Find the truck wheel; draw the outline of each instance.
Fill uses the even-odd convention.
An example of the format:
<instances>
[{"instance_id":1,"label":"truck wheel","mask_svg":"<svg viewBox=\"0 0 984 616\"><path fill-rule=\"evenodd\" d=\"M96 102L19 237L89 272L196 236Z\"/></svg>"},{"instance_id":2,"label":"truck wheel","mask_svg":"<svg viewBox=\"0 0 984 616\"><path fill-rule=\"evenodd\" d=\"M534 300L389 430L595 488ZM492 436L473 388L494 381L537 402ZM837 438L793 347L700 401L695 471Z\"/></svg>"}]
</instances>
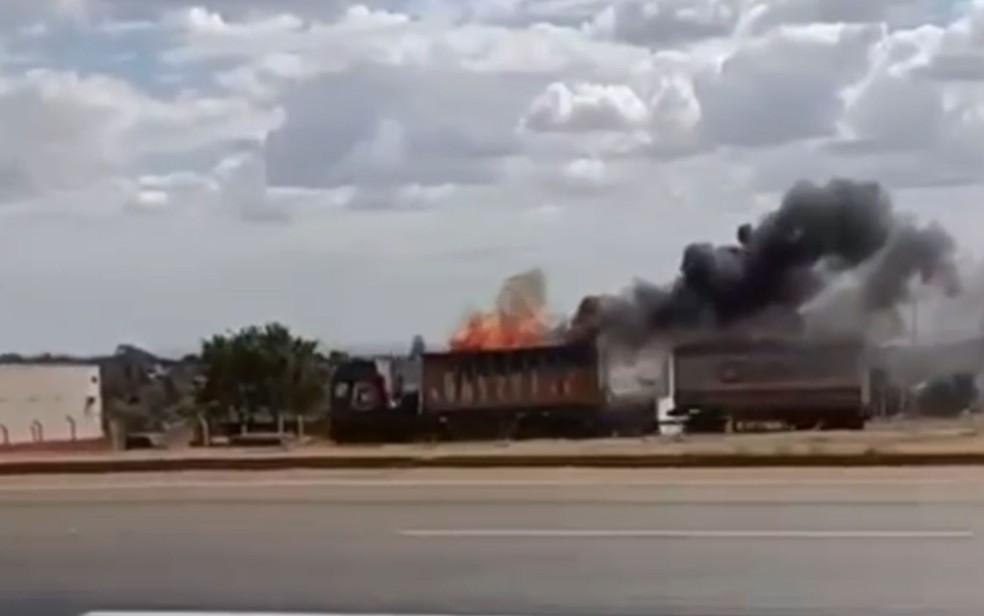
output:
<instances>
[{"instance_id":1,"label":"truck wheel","mask_svg":"<svg viewBox=\"0 0 984 616\"><path fill-rule=\"evenodd\" d=\"M858 417L849 419L846 423L846 429L850 430L859 431L865 429L865 422L864 418Z\"/></svg>"},{"instance_id":2,"label":"truck wheel","mask_svg":"<svg viewBox=\"0 0 984 616\"><path fill-rule=\"evenodd\" d=\"M864 429L865 425L864 419L859 417L852 417L848 418L825 419L821 424L821 430L851 430L855 431Z\"/></svg>"},{"instance_id":3,"label":"truck wheel","mask_svg":"<svg viewBox=\"0 0 984 616\"><path fill-rule=\"evenodd\" d=\"M696 433L726 433L730 418L724 413L716 410L704 409L700 409L696 413L691 415L687 418L686 431Z\"/></svg>"},{"instance_id":4,"label":"truck wheel","mask_svg":"<svg viewBox=\"0 0 984 616\"><path fill-rule=\"evenodd\" d=\"M349 426L339 423L333 423L330 427L330 439L336 443L342 443L351 442L352 438L352 432Z\"/></svg>"}]
</instances>

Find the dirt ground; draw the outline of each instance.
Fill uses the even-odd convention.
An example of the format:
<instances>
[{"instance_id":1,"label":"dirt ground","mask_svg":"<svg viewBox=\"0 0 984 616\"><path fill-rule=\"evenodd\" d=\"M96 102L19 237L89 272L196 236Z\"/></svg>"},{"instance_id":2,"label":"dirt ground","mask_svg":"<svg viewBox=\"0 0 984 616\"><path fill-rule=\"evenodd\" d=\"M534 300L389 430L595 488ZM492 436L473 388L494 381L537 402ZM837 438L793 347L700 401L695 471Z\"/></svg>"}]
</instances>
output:
<instances>
[{"instance_id":1,"label":"dirt ground","mask_svg":"<svg viewBox=\"0 0 984 616\"><path fill-rule=\"evenodd\" d=\"M609 454L676 453L776 454L863 453L890 453L984 452L984 417L969 416L947 420L913 419L879 420L869 422L864 431L779 431L755 433L691 435L589 440L582 441L540 440L504 442L397 445L332 447L339 452L360 453L382 452L389 453L405 453L427 451L438 453L509 453L548 454L565 452Z\"/></svg>"},{"instance_id":2,"label":"dirt ground","mask_svg":"<svg viewBox=\"0 0 984 616\"><path fill-rule=\"evenodd\" d=\"M961 453L984 452L984 417L963 417L950 420L909 419L873 421L862 431L821 431L746 433L717 435L652 436L641 438L582 440L546 440L338 446L328 442L313 442L302 446L237 448L220 447L167 450L140 450L111 453L83 452L68 454L35 452L25 453L18 452L0 453L0 461L30 458L54 459L105 456L136 458L294 455L301 456L371 456L412 455L419 456L460 454L483 455L576 455L699 454L703 453L777 455L802 454L927 453Z\"/></svg>"}]
</instances>

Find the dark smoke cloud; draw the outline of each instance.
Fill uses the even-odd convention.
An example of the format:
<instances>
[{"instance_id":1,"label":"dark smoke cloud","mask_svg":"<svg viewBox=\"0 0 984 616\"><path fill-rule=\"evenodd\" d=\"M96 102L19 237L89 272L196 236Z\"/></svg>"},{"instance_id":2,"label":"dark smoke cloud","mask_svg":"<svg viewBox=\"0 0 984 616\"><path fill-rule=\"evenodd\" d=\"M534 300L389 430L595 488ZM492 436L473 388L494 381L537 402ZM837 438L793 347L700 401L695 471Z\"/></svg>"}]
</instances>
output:
<instances>
[{"instance_id":1,"label":"dark smoke cloud","mask_svg":"<svg viewBox=\"0 0 984 616\"><path fill-rule=\"evenodd\" d=\"M836 179L822 186L800 181L784 197L779 207L754 225L742 225L737 231L737 244L722 246L696 242L685 247L678 277L672 284L661 286L638 281L621 296L595 296L583 301L573 322L574 332L599 331L611 334L630 342L659 331L702 330L749 326L759 323L796 325L797 310L822 290L830 279L849 271L862 275L862 309L869 313L892 307L906 297L911 280L919 274L925 282L945 271L951 291L954 287L952 260L954 242L940 226L919 227L894 213L888 194L876 183Z\"/></svg>"}]
</instances>

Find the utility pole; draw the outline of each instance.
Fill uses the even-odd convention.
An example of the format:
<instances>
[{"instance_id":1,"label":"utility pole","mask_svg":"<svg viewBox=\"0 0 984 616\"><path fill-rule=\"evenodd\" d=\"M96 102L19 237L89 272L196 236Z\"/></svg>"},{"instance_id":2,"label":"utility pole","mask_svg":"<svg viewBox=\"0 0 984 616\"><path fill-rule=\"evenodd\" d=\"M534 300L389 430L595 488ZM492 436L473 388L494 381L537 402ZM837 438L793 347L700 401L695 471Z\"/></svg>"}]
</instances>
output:
<instances>
[{"instance_id":1,"label":"utility pole","mask_svg":"<svg viewBox=\"0 0 984 616\"><path fill-rule=\"evenodd\" d=\"M911 341L914 346L918 343L918 327L919 329L918 320L919 316L917 299L914 295L911 300L911 319L912 323L911 328Z\"/></svg>"}]
</instances>

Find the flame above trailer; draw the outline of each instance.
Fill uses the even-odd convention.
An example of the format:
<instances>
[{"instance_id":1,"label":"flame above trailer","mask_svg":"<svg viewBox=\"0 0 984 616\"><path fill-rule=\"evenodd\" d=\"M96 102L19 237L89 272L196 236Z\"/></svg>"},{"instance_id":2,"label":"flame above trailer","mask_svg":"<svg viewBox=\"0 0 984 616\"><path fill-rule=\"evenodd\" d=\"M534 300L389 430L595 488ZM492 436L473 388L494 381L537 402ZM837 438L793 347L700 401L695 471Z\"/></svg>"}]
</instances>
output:
<instances>
[{"instance_id":1,"label":"flame above trailer","mask_svg":"<svg viewBox=\"0 0 984 616\"><path fill-rule=\"evenodd\" d=\"M546 280L541 270L535 269L509 277L504 283L499 292L493 309L485 311L475 311L469 314L450 338L450 348L455 351L505 349L535 346L544 343L550 330L549 319L546 309Z\"/></svg>"}]
</instances>

